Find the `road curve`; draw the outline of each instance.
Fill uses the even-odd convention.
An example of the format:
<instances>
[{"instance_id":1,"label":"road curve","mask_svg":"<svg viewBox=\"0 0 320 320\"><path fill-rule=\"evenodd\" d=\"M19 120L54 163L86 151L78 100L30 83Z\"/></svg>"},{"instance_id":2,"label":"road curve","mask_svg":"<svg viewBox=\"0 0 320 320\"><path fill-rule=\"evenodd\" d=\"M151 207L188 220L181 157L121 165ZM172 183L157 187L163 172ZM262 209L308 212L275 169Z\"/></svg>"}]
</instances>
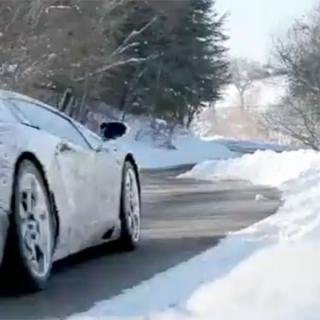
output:
<instances>
[{"instance_id":1,"label":"road curve","mask_svg":"<svg viewBox=\"0 0 320 320\"><path fill-rule=\"evenodd\" d=\"M242 181L202 182L189 179L176 179L175 176L184 170L173 169L144 172L142 177L143 185L143 239L140 247L137 251L128 253L119 253L115 247L111 244L92 249L56 264L48 288L44 291L30 296L15 296L3 290L0 293L0 319L6 320L47 319L60 319L72 314L86 311L97 301L107 299L118 294L123 290L134 286L158 273L163 271L198 254L208 248L216 245L227 232L238 230L262 219L274 213L280 204L280 195L277 190L266 187L258 187Z\"/></svg>"}]
</instances>

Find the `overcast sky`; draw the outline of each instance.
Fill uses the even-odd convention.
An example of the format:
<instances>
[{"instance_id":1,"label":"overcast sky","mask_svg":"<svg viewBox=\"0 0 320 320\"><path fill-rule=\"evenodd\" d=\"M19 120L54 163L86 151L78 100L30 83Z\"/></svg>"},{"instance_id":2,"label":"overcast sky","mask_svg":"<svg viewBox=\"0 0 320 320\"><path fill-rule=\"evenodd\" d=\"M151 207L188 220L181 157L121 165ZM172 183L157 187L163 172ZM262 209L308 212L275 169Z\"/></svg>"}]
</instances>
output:
<instances>
[{"instance_id":1,"label":"overcast sky","mask_svg":"<svg viewBox=\"0 0 320 320\"><path fill-rule=\"evenodd\" d=\"M230 38L231 55L236 56L245 56L263 62L267 62L269 53L271 48L271 37L279 32L279 30L283 30L293 22L293 20L300 17L313 8L320 0L216 0L216 5L219 12L224 13L228 12L229 15L226 27Z\"/></svg>"}]
</instances>

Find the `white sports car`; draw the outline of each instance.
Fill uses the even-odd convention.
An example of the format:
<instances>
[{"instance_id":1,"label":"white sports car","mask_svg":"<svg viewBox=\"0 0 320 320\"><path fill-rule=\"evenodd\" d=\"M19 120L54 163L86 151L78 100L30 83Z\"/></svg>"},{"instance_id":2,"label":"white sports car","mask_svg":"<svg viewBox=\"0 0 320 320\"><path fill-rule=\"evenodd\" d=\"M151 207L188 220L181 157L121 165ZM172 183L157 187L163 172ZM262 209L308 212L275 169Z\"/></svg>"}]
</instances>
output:
<instances>
[{"instance_id":1,"label":"white sports car","mask_svg":"<svg viewBox=\"0 0 320 320\"><path fill-rule=\"evenodd\" d=\"M126 132L125 124L115 122L104 124L104 137L101 138L75 121L54 109L40 102L19 94L0 90L0 260L3 274L13 277L13 282L31 290L43 289L49 277L53 262L84 249L107 241L116 240L126 249L134 249L138 243L140 235L140 187L138 167L132 154L121 149L115 140Z\"/></svg>"}]
</instances>

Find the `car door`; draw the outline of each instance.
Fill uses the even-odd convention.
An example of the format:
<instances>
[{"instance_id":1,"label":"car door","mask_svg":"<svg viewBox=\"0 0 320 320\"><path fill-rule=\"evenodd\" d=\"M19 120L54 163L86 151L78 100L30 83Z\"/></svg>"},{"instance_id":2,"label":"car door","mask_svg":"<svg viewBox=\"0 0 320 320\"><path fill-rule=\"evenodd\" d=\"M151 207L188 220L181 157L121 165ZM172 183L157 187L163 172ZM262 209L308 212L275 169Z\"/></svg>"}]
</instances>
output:
<instances>
[{"instance_id":1,"label":"car door","mask_svg":"<svg viewBox=\"0 0 320 320\"><path fill-rule=\"evenodd\" d=\"M55 171L58 176L59 185L55 186L54 194L57 202L60 204L59 209L63 211L59 213L60 221L60 227L61 237L65 243L60 245L68 246L68 251L73 252L97 240L97 235L94 227L97 223L99 216L95 209L96 203L93 191L95 167L96 153L90 146L74 125L72 121L58 113L40 105L18 99L14 101L15 105L32 124L47 133L60 138L55 155Z\"/></svg>"},{"instance_id":2,"label":"car door","mask_svg":"<svg viewBox=\"0 0 320 320\"><path fill-rule=\"evenodd\" d=\"M121 186L121 178L122 164L121 157L119 157L117 143L113 141L104 142L101 138L91 131L77 123L76 124L94 150L96 150L95 159L95 172L93 173L94 177L95 195L100 206L96 209L99 216L100 225L105 226L106 224L108 228L112 228L118 220L119 214L119 209Z\"/></svg>"},{"instance_id":3,"label":"car door","mask_svg":"<svg viewBox=\"0 0 320 320\"><path fill-rule=\"evenodd\" d=\"M98 184L99 192L101 199L107 199L108 206L105 208L100 207L100 214L101 220L107 222L109 226L113 226L118 220L119 214L119 207L121 192L121 181L122 161L118 153L118 147L115 141L110 141L108 142L104 142L100 150L97 154L97 161L101 170L97 172L99 177L97 180Z\"/></svg>"}]
</instances>

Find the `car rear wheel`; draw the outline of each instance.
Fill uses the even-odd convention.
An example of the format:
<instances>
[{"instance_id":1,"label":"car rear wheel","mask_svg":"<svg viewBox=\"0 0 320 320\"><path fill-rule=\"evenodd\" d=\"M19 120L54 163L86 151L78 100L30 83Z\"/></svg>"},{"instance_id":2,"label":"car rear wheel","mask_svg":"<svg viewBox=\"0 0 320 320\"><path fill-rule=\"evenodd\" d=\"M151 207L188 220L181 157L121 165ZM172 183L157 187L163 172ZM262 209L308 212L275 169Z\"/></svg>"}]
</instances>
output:
<instances>
[{"instance_id":1,"label":"car rear wheel","mask_svg":"<svg viewBox=\"0 0 320 320\"><path fill-rule=\"evenodd\" d=\"M140 239L141 215L141 203L140 190L136 171L133 166L130 162L126 162L123 169L122 185L121 206L120 214L121 226L121 236L119 241L122 249L127 250L132 250L136 248L138 244Z\"/></svg>"},{"instance_id":2,"label":"car rear wheel","mask_svg":"<svg viewBox=\"0 0 320 320\"><path fill-rule=\"evenodd\" d=\"M34 291L40 290L44 288L50 274L52 265L52 258L55 238L54 229L54 221L51 203L48 189L43 175L37 166L31 160L23 160L19 165L16 174L13 192L11 221L4 261L5 270L10 278L14 278L14 282L19 290Z\"/></svg>"}]
</instances>

